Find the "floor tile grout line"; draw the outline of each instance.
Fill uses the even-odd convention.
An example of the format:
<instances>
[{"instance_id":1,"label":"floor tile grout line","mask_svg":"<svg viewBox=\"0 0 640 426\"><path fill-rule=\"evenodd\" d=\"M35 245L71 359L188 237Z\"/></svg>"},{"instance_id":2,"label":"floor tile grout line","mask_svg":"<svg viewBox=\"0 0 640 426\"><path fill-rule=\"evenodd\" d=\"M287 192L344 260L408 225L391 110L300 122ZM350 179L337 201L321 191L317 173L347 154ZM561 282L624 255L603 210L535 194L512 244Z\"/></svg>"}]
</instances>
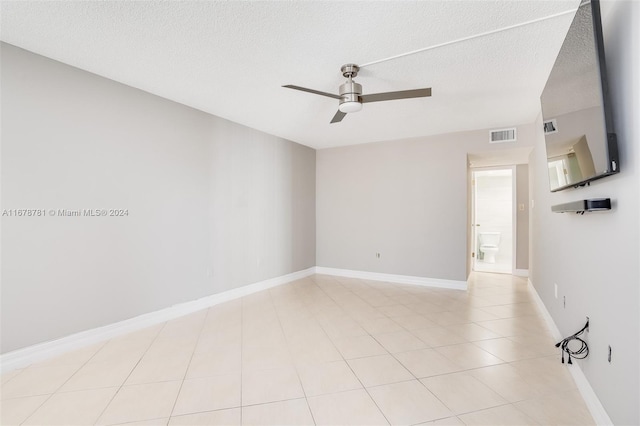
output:
<instances>
[{"instance_id":1,"label":"floor tile grout line","mask_svg":"<svg viewBox=\"0 0 640 426\"><path fill-rule=\"evenodd\" d=\"M95 357L98 352L105 346L108 341L102 342L102 343L99 349L77 368L74 373L65 380L55 391L48 395L48 397L36 408L20 423L21 425L28 421L41 407L55 395L56 395L61 388L82 369L85 365L89 363L92 358Z\"/></svg>"},{"instance_id":2,"label":"floor tile grout line","mask_svg":"<svg viewBox=\"0 0 640 426\"><path fill-rule=\"evenodd\" d=\"M533 418L526 413L521 410L515 405L517 403L509 402L508 403L480 409L462 413L456 414L456 417L462 416L466 415L490 410L507 406L510 406L522 414L526 417L534 421L535 421Z\"/></svg>"},{"instance_id":3,"label":"floor tile grout line","mask_svg":"<svg viewBox=\"0 0 640 426\"><path fill-rule=\"evenodd\" d=\"M349 282L344 283L334 279L335 283L344 291L328 291L316 282L312 280L314 284L313 288L316 288L330 300L331 300L336 307L349 318L360 324L360 322L349 312L349 306L354 306L343 301L339 305L338 300L342 300L342 297L356 298L377 312L381 313L386 318L397 324L403 330L413 335L412 331L405 326L396 322L394 319L396 316L392 317L388 314L386 312L380 311L379 307L374 306L362 295L371 293L366 293L366 287L371 287L372 291L379 291L376 287L370 285L364 280L357 280L362 283L362 287L359 286L355 287ZM474 371L501 365L508 365L513 366L515 363L539 359L555 358L555 355L553 355L542 353L537 353L532 357L519 358L509 361L504 360L481 347L476 343L492 339L471 340L464 338L465 344L470 343L477 347L478 349L489 353L502 361L502 363L486 366L480 366L459 371L450 373L444 373L427 377L432 377L443 376L448 374L461 373L466 372L470 373ZM139 358L127 377L107 404L98 417L98 421L103 415L116 396L125 385L126 382L155 342L161 335L167 324L166 322L161 329L155 336L144 352ZM52 397L57 394L64 393L59 390L74 377L77 375L80 370L100 353L100 352L109 341L105 341L102 346L81 365L74 372L66 381L51 394L49 394L47 399L31 413L23 423L27 421L42 405ZM313 317L323 332L325 336L340 355L343 362L345 362L359 382L364 390L368 392L368 388L364 386L357 375L356 375L348 361L337 347L334 341L336 338L330 336L327 331L325 326L316 319L317 313L313 313ZM365 329L365 335L370 337L386 351L386 353L390 355L406 369L407 369L412 376L419 381L420 381L426 377L420 378L411 372L396 356L401 353L411 352L412 351L392 352L387 350L373 334ZM287 342L288 342L288 334L284 333L284 329L282 321L282 315L283 311L289 312L289 309L285 308L278 308L275 302L275 295L269 290L269 295L271 303L278 320L280 328ZM473 324L485 328L480 324L484 321L521 321L527 317L531 318L540 319L539 313L535 313L531 315L515 316L513 317L499 318L492 320L472 321L467 324ZM503 404L492 407L483 408L478 410L462 413L459 415L464 415L475 412L487 410L508 405L512 406L524 415L529 417L527 413L524 412L514 405L517 403L534 400L539 397L534 398L528 398L516 401L507 400L504 398L507 402ZM404 306L419 315L421 314L405 305L409 299L404 299L404 301L399 301L394 298L402 299L403 295L388 291L379 293L387 297L394 299L395 304ZM493 339L506 339L516 344L523 345L515 339L520 336L531 334L525 330L524 332L506 333L509 335L504 335L501 332L499 337ZM394 286L393 283L387 283L394 287L399 287L396 289L410 296L421 296L421 301L429 295L425 293L414 293L406 291L400 286ZM310 408L308 398L300 377L297 366L296 365L296 370L298 373L298 379L302 388L306 402L313 419L313 413ZM186 379L186 375L193 358L195 351L195 347L192 352L179 390L178 391L178 396ZM417 351L427 349L435 349L448 346L456 346L454 345L445 345L434 347L425 343L427 347L425 348L414 349L413 351ZM207 315L203 321L198 337L198 341L203 331L209 312L207 312ZM308 306L314 303L313 298L309 298L302 306ZM498 306L503 306L528 303L530 302L518 302L514 303L509 303L502 305L495 305ZM255 404L249 404L245 406L268 404L280 401L272 401L268 402ZM565 390L561 391L554 388L554 394L568 392L571 390ZM376 354L364 357L357 357L352 359L359 359L377 356ZM478 379L486 386L493 390L493 387L488 385L482 380ZM444 326L440 324L437 325L447 328L458 324L453 324ZM282 400L283 401L294 400L303 398L290 398ZM450 298L458 303L461 298ZM328 394L344 392L347 392L351 390L346 390L344 391L334 392L328 393ZM290 311L295 312L301 308L297 307ZM242 414L243 405L241 400L240 410ZM447 311L441 311L456 313L456 310L451 310ZM174 409L178 398L177 396L174 402ZM81 390L66 391L70 392L83 391ZM378 407L381 413L386 417L382 410ZM93 388L90 390L97 389L105 389L103 388ZM545 335L549 334L547 330L545 330ZM242 353L242 341L241 343L241 355ZM369 397L375 402L369 393ZM242 318L241 320L241 331L242 329ZM211 411L221 411L219 410L208 410ZM414 381L412 379L404 381ZM241 310L241 319L242 317L242 308ZM385 333L376 333L380 335ZM166 380L158 382L167 382ZM173 408L172 410L171 417L173 414ZM475 309L482 309L473 307ZM241 367L241 374L243 370ZM287 306L285 303L283 306ZM171 416L168 420L170 421Z\"/></svg>"},{"instance_id":4,"label":"floor tile grout line","mask_svg":"<svg viewBox=\"0 0 640 426\"><path fill-rule=\"evenodd\" d=\"M167 420L167 426L171 420L174 411L178 400L189 370L189 368L193 359L195 352L197 346L205 326L211 308L208 308L206 311L205 317L203 318L192 352L186 367L173 405L169 416Z\"/></svg>"},{"instance_id":5,"label":"floor tile grout line","mask_svg":"<svg viewBox=\"0 0 640 426\"><path fill-rule=\"evenodd\" d=\"M138 360L130 371L126 378L125 378L112 397L101 412L97 419L94 423L94 425L97 424L108 408L124 386L127 381L133 372L137 367L148 351L149 349L158 338L167 325L168 321L162 325L162 326L149 344L145 350L141 355Z\"/></svg>"},{"instance_id":6,"label":"floor tile grout line","mask_svg":"<svg viewBox=\"0 0 640 426\"><path fill-rule=\"evenodd\" d=\"M468 324L475 323L471 321L467 323L453 324L446 325L435 322L424 316L424 314L417 312L413 309L408 307L405 303L399 302L395 299L393 299L397 305L403 306L411 311L414 315L418 315L423 317L427 320L433 322L437 324L432 327L427 327L416 329L411 330L394 320L397 317L393 317L382 311L377 307L368 303L366 299L361 298L363 301L371 306L371 308L375 309L385 316L390 320L395 323L405 331L424 343L429 347L433 347L425 342L413 333L412 331L425 329L438 327L441 328L446 328L455 325ZM449 312L454 313L454 311L448 310L436 312L438 313ZM453 333L466 340L465 338L457 333ZM388 333L375 333L378 334L389 334L394 332L390 332ZM374 333L369 333L372 338ZM378 343L385 347L379 341ZM401 287L400 289L404 291Z\"/></svg>"},{"instance_id":7,"label":"floor tile grout line","mask_svg":"<svg viewBox=\"0 0 640 426\"><path fill-rule=\"evenodd\" d=\"M388 354L406 370L410 375L414 377L415 378L411 381L416 380L432 395L445 407L453 414L455 415L454 411L450 408L449 408L447 404L446 404L436 395L412 372L398 359L397 358L394 354L385 347L382 344L373 334L369 333L369 336L372 338L381 346L386 350L387 350ZM378 405L377 404L368 391L368 388L364 387L364 383L363 386L376 405ZM414 334L410 332L411 331L405 329L405 331L407 331L412 335ZM380 386L388 385L390 383L379 385ZM365 303L369 303L367 301L361 298ZM387 317L393 321L394 320L387 315ZM405 328L401 326L403 325L398 324L398 325L404 329ZM352 372L354 373L355 376L355 373L352 368ZM356 374L356 377L360 380L358 376ZM372 306L374 309L378 309L376 308ZM383 311L382 313L385 315L386 315ZM350 369L352 367L347 363L349 365ZM380 411L382 412L382 411L379 406ZM501 358L495 357L499 359ZM417 336L413 336L416 337L417 339ZM483 350L480 348L479 348L479 349ZM503 363L505 362L504 360ZM467 370L462 370L465 371ZM400 382L395 382L398 383ZM386 414L385 417L386 419Z\"/></svg>"},{"instance_id":8,"label":"floor tile grout line","mask_svg":"<svg viewBox=\"0 0 640 426\"><path fill-rule=\"evenodd\" d=\"M384 346L374 335L374 334L367 332L369 336L370 337L374 340L382 347L386 350L389 355L390 355L404 368L416 379L418 378L402 364L402 362L395 357L393 353ZM392 318L382 312L382 314L395 323ZM419 340L422 340L420 339L408 330L404 329ZM402 325L398 324L401 328L405 328ZM426 342L422 342L427 346L429 346ZM378 309L371 305L369 305L373 307L371 308ZM384 333L377 333L380 334L386 334ZM421 349L417 349L415 350L419 350ZM365 303L367 303L366 300Z\"/></svg>"},{"instance_id":9,"label":"floor tile grout line","mask_svg":"<svg viewBox=\"0 0 640 426\"><path fill-rule=\"evenodd\" d=\"M30 413L20 424L21 425L23 424L39 410L48 400L52 398L55 393L55 390L54 392L50 394L32 395L32 396L3 399L2 401L5 401L13 399L26 398L40 396L47 396L37 407L33 409Z\"/></svg>"},{"instance_id":10,"label":"floor tile grout line","mask_svg":"<svg viewBox=\"0 0 640 426\"><path fill-rule=\"evenodd\" d=\"M503 362L501 363L488 366L477 367L470 369L466 369L459 372L459 373L473 370L478 369L489 367L496 365L504 365L511 364L511 362L507 362L496 356L496 358L500 359ZM374 336L370 333L368 334L377 341ZM535 357L538 358L545 358L545 356L538 356L540 357ZM536 315L531 315L534 317L538 318L538 316ZM468 341L464 343L474 343ZM452 345L443 345L446 346L454 346ZM391 352L387 351L388 352L393 356L393 355ZM521 361L522 360L517 360L513 362ZM485 386L489 386L485 384L481 381ZM478 347L479 349L484 350L484 349ZM475 324L477 323L475 322L471 322ZM423 386L425 385L421 382L421 383ZM506 336L500 336L503 337L508 337ZM488 388L492 389L495 392L491 387ZM532 359L536 359L534 358L529 358ZM378 309L376 308L374 307L374 309ZM420 379L417 380L420 381ZM445 404L444 404L445 406L447 405ZM478 323L477 325L479 325ZM510 335L509 337L511 337ZM467 340L466 338L465 340ZM440 347L442 347L441 345ZM487 352L486 350L485 352ZM356 295L357 297L357 294ZM384 346L383 347L384 349ZM386 348L385 349L386 351ZM394 357L395 359L395 356ZM415 378L415 375L414 376ZM437 396L436 397L437 399Z\"/></svg>"},{"instance_id":11,"label":"floor tile grout line","mask_svg":"<svg viewBox=\"0 0 640 426\"><path fill-rule=\"evenodd\" d=\"M499 404L492 406L476 410L466 411L458 413L454 413L455 416L461 416L465 415L479 412L507 406L513 406L514 404L510 402L507 401L507 402L503 404Z\"/></svg>"},{"instance_id":12,"label":"floor tile grout line","mask_svg":"<svg viewBox=\"0 0 640 426\"><path fill-rule=\"evenodd\" d=\"M477 345L476 342L481 341L490 340L492 339L487 339L471 340L466 338L460 334L454 333L466 341L459 344L469 343L473 344L480 349L501 360L503 363L508 362L500 357L489 352L485 349ZM438 326L444 328L451 327L457 325L462 325L473 324L483 328L484 330L492 331L482 326L475 321L469 320L471 322L465 323L444 325L439 323ZM401 324L397 324L402 328L409 333L420 340L423 340L411 332L416 330L411 330L407 328ZM446 346L453 346L451 345L445 345L433 346L425 342L426 346L430 348L434 348ZM372 308L377 309L375 306L371 305L364 298L360 297L363 301L371 306ZM393 317L391 317L385 313L380 312L388 318L393 321ZM494 339L513 337L511 336L499 336ZM372 337L380 344L384 347L373 335L372 333L368 333ZM422 314L411 309L407 307L417 315L422 315ZM396 303L402 305L406 307L406 305L400 302ZM376 333L379 334L389 334L394 332L390 332L388 333ZM387 351L391 354L396 353L396 352ZM357 297L358 293L353 292ZM454 312L452 311L442 311L445 312ZM404 352L409 352L407 351L401 351Z\"/></svg>"},{"instance_id":13,"label":"floor tile grout line","mask_svg":"<svg viewBox=\"0 0 640 426\"><path fill-rule=\"evenodd\" d=\"M270 289L269 294L271 302L276 312L276 316L285 340L287 344L287 352L292 360L294 359L291 353L289 341L287 336L284 330L278 309L273 301L273 296ZM316 421L310 406L306 392L304 388L304 385L301 379L300 373L296 364L294 360L294 368L296 372L297 378L303 393L306 404L312 419L314 425L318 425Z\"/></svg>"},{"instance_id":14,"label":"floor tile grout line","mask_svg":"<svg viewBox=\"0 0 640 426\"><path fill-rule=\"evenodd\" d=\"M16 373L5 382L0 384L0 387L5 386L6 386L6 384L12 381L29 367L34 364L29 364L29 365L23 368L12 370L5 373L4 372L5 375L8 374L15 372Z\"/></svg>"},{"instance_id":15,"label":"floor tile grout line","mask_svg":"<svg viewBox=\"0 0 640 426\"><path fill-rule=\"evenodd\" d=\"M240 405L236 405L228 407L222 408L218 408L209 410L195 411L188 413L176 415L170 418L174 418L193 415L198 414L210 413L215 412L219 412L237 409L241 411L242 408L253 407L268 405L276 403L301 400L306 399L306 397L298 397L296 398L280 399L272 401L256 403L252 404ZM143 420L152 420L161 419L165 417L158 417L156 418Z\"/></svg>"},{"instance_id":16,"label":"floor tile grout line","mask_svg":"<svg viewBox=\"0 0 640 426\"><path fill-rule=\"evenodd\" d=\"M427 386L422 380L416 377L416 380L432 395L444 406L457 418L458 416L458 414L451 408L441 399L433 392ZM489 388L490 389L499 396L500 396L500 398L504 400L504 398L503 398L498 394L493 389ZM396 358L396 360L402 364L402 362ZM489 387L486 385L483 384L485 383L480 382L481 383L485 386ZM468 369L466 370L462 370L464 371L468 371ZM410 371L410 372L412 375L414 374ZM469 343L468 341L467 343ZM500 359L499 357L498 359ZM477 378L476 380L478 380ZM461 419L460 421L462 421ZM395 359L395 356L394 357ZM414 376L415 378L415 375Z\"/></svg>"},{"instance_id":17,"label":"floor tile grout line","mask_svg":"<svg viewBox=\"0 0 640 426\"><path fill-rule=\"evenodd\" d=\"M454 411L443 401L434 393L412 372L392 353L390 351L390 355L407 371L415 378L411 381L416 380L421 385L435 398L445 407L453 414L455 415ZM374 335L372 337L375 339Z\"/></svg>"},{"instance_id":18,"label":"floor tile grout line","mask_svg":"<svg viewBox=\"0 0 640 426\"><path fill-rule=\"evenodd\" d=\"M393 424L391 422L378 404L375 400L371 395L367 388L362 381L355 372L352 367L347 361L339 350L335 345L332 339L327 335L326 330L321 326L324 332L327 337L331 342L335 349L340 355L343 361L348 367L359 382L360 384L371 400L388 423L389 425ZM327 296L331 297L328 293ZM321 288L321 290L325 290Z\"/></svg>"}]
</instances>

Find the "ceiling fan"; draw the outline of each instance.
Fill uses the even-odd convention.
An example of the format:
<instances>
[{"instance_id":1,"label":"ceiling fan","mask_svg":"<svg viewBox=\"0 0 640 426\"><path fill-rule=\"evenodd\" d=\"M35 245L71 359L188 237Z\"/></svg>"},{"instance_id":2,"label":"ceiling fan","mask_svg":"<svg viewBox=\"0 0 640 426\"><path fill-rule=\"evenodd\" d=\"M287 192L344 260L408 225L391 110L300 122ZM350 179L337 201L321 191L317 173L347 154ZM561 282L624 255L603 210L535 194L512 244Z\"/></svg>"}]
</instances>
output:
<instances>
[{"instance_id":1,"label":"ceiling fan","mask_svg":"<svg viewBox=\"0 0 640 426\"><path fill-rule=\"evenodd\" d=\"M332 119L330 123L334 123L342 121L346 114L361 111L363 103L375 102L402 99L425 97L431 96L431 88L427 88L362 95L362 86L352 80L357 76L359 70L359 66L354 64L346 64L341 67L342 75L347 78L346 82L340 86L338 95L294 85L284 85L283 87L303 91L340 100L338 110Z\"/></svg>"}]
</instances>

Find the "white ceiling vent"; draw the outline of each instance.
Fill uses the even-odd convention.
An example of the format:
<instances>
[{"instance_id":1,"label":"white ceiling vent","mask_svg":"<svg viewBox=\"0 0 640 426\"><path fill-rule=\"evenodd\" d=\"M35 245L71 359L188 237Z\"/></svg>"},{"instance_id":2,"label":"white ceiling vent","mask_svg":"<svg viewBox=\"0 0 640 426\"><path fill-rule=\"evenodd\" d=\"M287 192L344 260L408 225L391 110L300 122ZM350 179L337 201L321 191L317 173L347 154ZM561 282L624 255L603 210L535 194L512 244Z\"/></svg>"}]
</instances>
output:
<instances>
[{"instance_id":1,"label":"white ceiling vent","mask_svg":"<svg viewBox=\"0 0 640 426\"><path fill-rule=\"evenodd\" d=\"M516 128L509 128L507 129L502 129L494 130L490 131L490 138L489 142L492 143L516 142Z\"/></svg>"},{"instance_id":2,"label":"white ceiling vent","mask_svg":"<svg viewBox=\"0 0 640 426\"><path fill-rule=\"evenodd\" d=\"M557 133L558 129L556 119L552 119L550 120L543 122L544 132L545 135L550 134Z\"/></svg>"}]
</instances>

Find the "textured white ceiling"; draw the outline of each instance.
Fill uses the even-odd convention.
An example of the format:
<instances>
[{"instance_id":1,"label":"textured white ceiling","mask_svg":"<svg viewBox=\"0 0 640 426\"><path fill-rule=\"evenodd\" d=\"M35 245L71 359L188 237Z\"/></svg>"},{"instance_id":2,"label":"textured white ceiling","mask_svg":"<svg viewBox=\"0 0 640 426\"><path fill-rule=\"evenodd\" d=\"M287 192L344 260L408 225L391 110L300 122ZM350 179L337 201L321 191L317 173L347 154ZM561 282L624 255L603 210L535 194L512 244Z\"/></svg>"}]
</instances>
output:
<instances>
[{"instance_id":1,"label":"textured white ceiling","mask_svg":"<svg viewBox=\"0 0 640 426\"><path fill-rule=\"evenodd\" d=\"M528 25L458 43L403 58L366 67L357 78L366 93L433 87L432 98L391 101L365 105L361 112L349 115L339 124L328 124L337 108L337 100L281 88L285 84L293 84L336 93L344 79L339 71L341 65L350 62L361 64L575 9L578 0L532 1L495 0L491 1L232 1L68 1L2 1L1 40L17 46L250 127L317 148L403 138L490 127L502 127L533 122L539 111L539 97L573 16L571 13Z\"/></svg>"}]
</instances>

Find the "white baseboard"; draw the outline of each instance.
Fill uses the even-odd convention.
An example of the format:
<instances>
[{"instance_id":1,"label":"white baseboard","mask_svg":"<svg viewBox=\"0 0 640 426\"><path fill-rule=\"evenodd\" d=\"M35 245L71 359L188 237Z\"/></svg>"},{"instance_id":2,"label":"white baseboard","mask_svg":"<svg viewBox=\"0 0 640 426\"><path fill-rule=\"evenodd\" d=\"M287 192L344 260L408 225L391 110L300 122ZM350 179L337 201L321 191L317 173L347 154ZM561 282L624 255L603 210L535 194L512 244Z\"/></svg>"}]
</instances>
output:
<instances>
[{"instance_id":1,"label":"white baseboard","mask_svg":"<svg viewBox=\"0 0 640 426\"><path fill-rule=\"evenodd\" d=\"M315 266L307 269L251 284L166 308L129 319L97 328L77 333L58 339L30 346L0 355L0 369L2 373L25 367L31 364L49 359L69 351L75 350L128 333L161 323L222 303L315 274Z\"/></svg>"},{"instance_id":2,"label":"white baseboard","mask_svg":"<svg viewBox=\"0 0 640 426\"><path fill-rule=\"evenodd\" d=\"M467 290L467 281L462 281L450 280L431 278L381 273L322 267L317 266L315 270L317 274L321 274L338 276L355 278L396 283L416 285L421 286L445 288L459 290Z\"/></svg>"},{"instance_id":3,"label":"white baseboard","mask_svg":"<svg viewBox=\"0 0 640 426\"><path fill-rule=\"evenodd\" d=\"M583 398L589 410L597 425L614 425L603 406L582 370L578 364L575 363L571 365L566 364L573 378L575 383ZM548 328L556 341L560 341L563 337L561 333L529 278L528 283L528 287L534 298L536 304L540 312L544 318Z\"/></svg>"},{"instance_id":4,"label":"white baseboard","mask_svg":"<svg viewBox=\"0 0 640 426\"><path fill-rule=\"evenodd\" d=\"M551 333L555 341L559 341L563 338L558 328L547 309L542 300L538 294L530 279L528 279L527 282L529 291L530 291L534 298L534 300L539 311L542 315L546 323L548 329Z\"/></svg>"},{"instance_id":5,"label":"white baseboard","mask_svg":"<svg viewBox=\"0 0 640 426\"><path fill-rule=\"evenodd\" d=\"M529 270L527 269L514 269L513 274L513 275L523 277L528 277L529 275Z\"/></svg>"}]
</instances>

